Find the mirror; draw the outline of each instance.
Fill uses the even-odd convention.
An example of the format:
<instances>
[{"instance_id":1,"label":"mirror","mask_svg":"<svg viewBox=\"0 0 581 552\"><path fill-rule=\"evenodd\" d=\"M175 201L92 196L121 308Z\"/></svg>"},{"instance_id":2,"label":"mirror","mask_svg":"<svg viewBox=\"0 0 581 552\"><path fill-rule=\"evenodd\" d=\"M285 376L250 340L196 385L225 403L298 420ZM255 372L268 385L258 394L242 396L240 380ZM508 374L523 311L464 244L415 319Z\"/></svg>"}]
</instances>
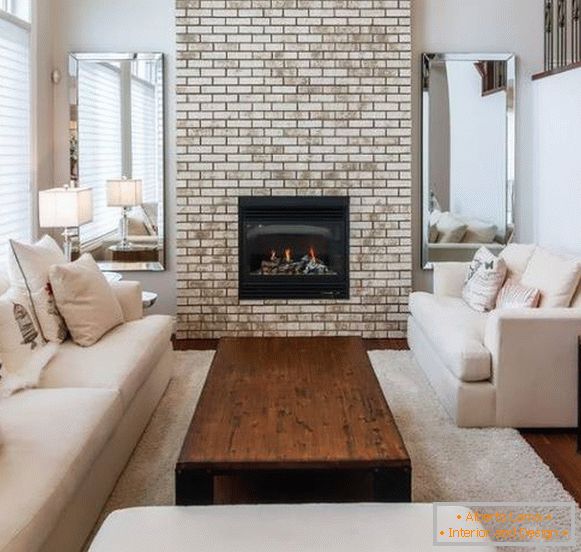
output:
<instances>
[{"instance_id":1,"label":"mirror","mask_svg":"<svg viewBox=\"0 0 581 552\"><path fill-rule=\"evenodd\" d=\"M429 270L434 262L457 261L470 261L483 244L495 254L499 253L511 239L514 231L513 212L513 200L515 153L515 57L511 54L423 54L422 89L422 265Z\"/></svg>"},{"instance_id":2,"label":"mirror","mask_svg":"<svg viewBox=\"0 0 581 552\"><path fill-rule=\"evenodd\" d=\"M163 54L70 54L69 65L71 87L70 96L70 153L71 181L80 186L91 188L93 197L93 221L79 229L79 247L81 253L90 252L102 269L111 271L164 270L165 258L164 229L164 81Z\"/></svg>"}]
</instances>

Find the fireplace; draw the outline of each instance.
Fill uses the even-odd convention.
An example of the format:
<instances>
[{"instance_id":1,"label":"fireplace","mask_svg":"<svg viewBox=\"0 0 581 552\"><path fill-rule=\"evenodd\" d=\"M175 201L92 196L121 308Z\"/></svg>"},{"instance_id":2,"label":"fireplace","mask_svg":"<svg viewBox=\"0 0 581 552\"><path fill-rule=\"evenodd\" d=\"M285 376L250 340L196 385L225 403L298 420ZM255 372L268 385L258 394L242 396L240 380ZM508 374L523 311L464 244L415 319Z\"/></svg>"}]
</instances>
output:
<instances>
[{"instance_id":1,"label":"fireplace","mask_svg":"<svg viewBox=\"0 0 581 552\"><path fill-rule=\"evenodd\" d=\"M239 203L239 299L349 299L349 200L345 197L276 197L240 197Z\"/></svg>"}]
</instances>

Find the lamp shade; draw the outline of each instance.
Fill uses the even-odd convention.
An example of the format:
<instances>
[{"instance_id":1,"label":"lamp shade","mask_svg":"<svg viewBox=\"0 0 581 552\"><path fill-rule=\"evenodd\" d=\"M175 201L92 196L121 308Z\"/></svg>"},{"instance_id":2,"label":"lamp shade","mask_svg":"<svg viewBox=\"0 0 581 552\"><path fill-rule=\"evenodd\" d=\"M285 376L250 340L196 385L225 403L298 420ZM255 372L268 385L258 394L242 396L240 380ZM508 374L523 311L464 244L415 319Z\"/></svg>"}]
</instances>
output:
<instances>
[{"instance_id":1,"label":"lamp shade","mask_svg":"<svg viewBox=\"0 0 581 552\"><path fill-rule=\"evenodd\" d=\"M143 187L142 180L134 179L124 179L107 180L107 205L111 207L129 207L141 205L143 203L142 190Z\"/></svg>"},{"instance_id":2,"label":"lamp shade","mask_svg":"<svg viewBox=\"0 0 581 552\"><path fill-rule=\"evenodd\" d=\"M92 192L91 188L74 188L62 187L39 192L39 223L41 228L65 228L78 227L92 221L93 216L92 199Z\"/></svg>"}]
</instances>

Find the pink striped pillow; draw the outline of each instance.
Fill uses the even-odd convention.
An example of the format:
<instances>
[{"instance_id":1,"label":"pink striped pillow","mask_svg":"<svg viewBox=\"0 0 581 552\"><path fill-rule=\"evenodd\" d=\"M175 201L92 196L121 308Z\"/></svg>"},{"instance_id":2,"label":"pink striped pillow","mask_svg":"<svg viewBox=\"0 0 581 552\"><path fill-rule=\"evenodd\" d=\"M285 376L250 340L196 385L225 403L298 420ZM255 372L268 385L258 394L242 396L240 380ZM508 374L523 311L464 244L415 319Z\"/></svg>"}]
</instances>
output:
<instances>
[{"instance_id":1,"label":"pink striped pillow","mask_svg":"<svg viewBox=\"0 0 581 552\"><path fill-rule=\"evenodd\" d=\"M537 308L539 304L541 296L540 289L524 286L513 280L508 280L502 288L498 295L496 305L496 309L525 308Z\"/></svg>"}]
</instances>

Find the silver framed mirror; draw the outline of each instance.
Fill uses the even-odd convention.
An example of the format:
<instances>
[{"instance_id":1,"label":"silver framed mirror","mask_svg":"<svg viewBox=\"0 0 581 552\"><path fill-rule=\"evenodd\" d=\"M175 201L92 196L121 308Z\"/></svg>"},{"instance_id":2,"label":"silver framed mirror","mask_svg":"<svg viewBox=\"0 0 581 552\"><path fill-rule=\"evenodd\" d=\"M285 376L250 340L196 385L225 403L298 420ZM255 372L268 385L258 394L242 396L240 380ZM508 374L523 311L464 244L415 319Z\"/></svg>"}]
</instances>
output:
<instances>
[{"instance_id":1,"label":"silver framed mirror","mask_svg":"<svg viewBox=\"0 0 581 552\"><path fill-rule=\"evenodd\" d=\"M471 260L476 250L484 245L497 254L511 241L514 232L515 144L515 113L516 59L513 54L470 54L426 53L422 55L421 112L422 122L421 159L422 267L427 270L432 269L435 262L458 261L462 262Z\"/></svg>"},{"instance_id":2,"label":"silver framed mirror","mask_svg":"<svg viewBox=\"0 0 581 552\"><path fill-rule=\"evenodd\" d=\"M70 100L70 172L73 185L91 188L93 199L93 221L78 230L79 248L81 253L90 252L103 270L114 271L161 271L165 269L165 223L164 64L163 53L73 53L69 56Z\"/></svg>"}]
</instances>

